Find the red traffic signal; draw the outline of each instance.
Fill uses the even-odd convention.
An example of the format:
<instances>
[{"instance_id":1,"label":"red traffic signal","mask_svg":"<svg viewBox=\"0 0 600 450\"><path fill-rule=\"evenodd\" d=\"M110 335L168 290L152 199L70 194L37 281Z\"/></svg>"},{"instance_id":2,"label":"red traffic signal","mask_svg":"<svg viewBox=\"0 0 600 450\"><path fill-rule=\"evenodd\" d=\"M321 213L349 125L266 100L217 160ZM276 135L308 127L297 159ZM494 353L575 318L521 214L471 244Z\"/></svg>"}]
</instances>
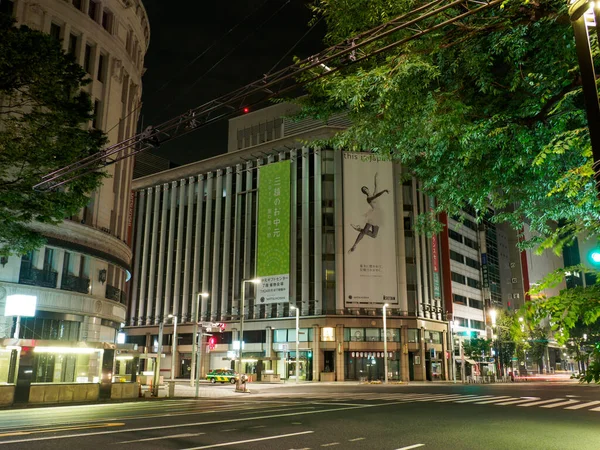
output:
<instances>
[{"instance_id":1,"label":"red traffic signal","mask_svg":"<svg viewBox=\"0 0 600 450\"><path fill-rule=\"evenodd\" d=\"M210 337L208 341L209 348L210 350L214 350L216 343L216 338L214 337Z\"/></svg>"}]
</instances>

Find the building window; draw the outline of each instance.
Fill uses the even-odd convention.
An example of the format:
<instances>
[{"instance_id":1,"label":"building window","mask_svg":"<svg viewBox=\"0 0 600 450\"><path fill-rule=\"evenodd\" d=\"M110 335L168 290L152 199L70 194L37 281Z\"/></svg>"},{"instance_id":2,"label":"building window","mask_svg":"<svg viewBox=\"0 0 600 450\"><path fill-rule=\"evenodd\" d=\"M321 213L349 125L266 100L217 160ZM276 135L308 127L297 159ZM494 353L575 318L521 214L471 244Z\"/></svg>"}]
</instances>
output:
<instances>
[{"instance_id":1,"label":"building window","mask_svg":"<svg viewBox=\"0 0 600 450\"><path fill-rule=\"evenodd\" d=\"M471 328L480 330L484 330L485 329L485 325L483 321L480 321L472 319L470 320L471 324Z\"/></svg>"},{"instance_id":2,"label":"building window","mask_svg":"<svg viewBox=\"0 0 600 450\"><path fill-rule=\"evenodd\" d=\"M462 243L462 235L459 233L451 229L448 230L449 236L450 238L454 240Z\"/></svg>"},{"instance_id":3,"label":"building window","mask_svg":"<svg viewBox=\"0 0 600 450\"><path fill-rule=\"evenodd\" d=\"M77 58L77 52L78 36L73 34L70 34L69 36L68 53L72 55Z\"/></svg>"},{"instance_id":4,"label":"building window","mask_svg":"<svg viewBox=\"0 0 600 450\"><path fill-rule=\"evenodd\" d=\"M483 310L483 301L471 298L469 298L469 305L470 307L478 309Z\"/></svg>"},{"instance_id":5,"label":"building window","mask_svg":"<svg viewBox=\"0 0 600 450\"><path fill-rule=\"evenodd\" d=\"M425 330L425 340L427 343L440 344L441 344L442 340L442 336L441 338L442 333L437 331L433 331Z\"/></svg>"},{"instance_id":6,"label":"building window","mask_svg":"<svg viewBox=\"0 0 600 450\"><path fill-rule=\"evenodd\" d=\"M452 250L450 250L450 259L462 263L464 263L464 256L457 252Z\"/></svg>"},{"instance_id":7,"label":"building window","mask_svg":"<svg viewBox=\"0 0 600 450\"><path fill-rule=\"evenodd\" d=\"M98 61L97 78L97 80L103 83L105 82L106 75L106 71L107 63L106 65L107 57L107 56L103 54L100 54Z\"/></svg>"},{"instance_id":8,"label":"building window","mask_svg":"<svg viewBox=\"0 0 600 450\"><path fill-rule=\"evenodd\" d=\"M379 328L366 328L365 331L365 337L367 342L376 342L381 341L380 330Z\"/></svg>"},{"instance_id":9,"label":"building window","mask_svg":"<svg viewBox=\"0 0 600 450\"><path fill-rule=\"evenodd\" d=\"M478 261L468 257L466 257L466 265L470 267L475 269L479 269L480 267L480 265Z\"/></svg>"},{"instance_id":10,"label":"building window","mask_svg":"<svg viewBox=\"0 0 600 450\"><path fill-rule=\"evenodd\" d=\"M473 250L478 250L478 243L466 237L464 239L464 244L470 248L475 249Z\"/></svg>"},{"instance_id":11,"label":"building window","mask_svg":"<svg viewBox=\"0 0 600 450\"><path fill-rule=\"evenodd\" d=\"M1 1L0 2L0 13L3 13L12 16L12 15L14 8L14 1L10 0L3 0Z\"/></svg>"},{"instance_id":12,"label":"building window","mask_svg":"<svg viewBox=\"0 0 600 450\"><path fill-rule=\"evenodd\" d=\"M420 333L418 329L409 329L407 330L408 334L408 343L419 343L420 341Z\"/></svg>"},{"instance_id":13,"label":"building window","mask_svg":"<svg viewBox=\"0 0 600 450\"><path fill-rule=\"evenodd\" d=\"M61 37L61 26L54 23L51 23L50 30L50 36L51 36L58 41L60 41Z\"/></svg>"},{"instance_id":14,"label":"building window","mask_svg":"<svg viewBox=\"0 0 600 450\"><path fill-rule=\"evenodd\" d=\"M101 107L101 103L97 98L94 102L94 106L92 122L92 127L96 129L99 129L101 125L101 112L102 114Z\"/></svg>"},{"instance_id":15,"label":"building window","mask_svg":"<svg viewBox=\"0 0 600 450\"><path fill-rule=\"evenodd\" d=\"M480 288L480 284L479 281L471 278L467 277L467 285L473 288L478 289Z\"/></svg>"},{"instance_id":16,"label":"building window","mask_svg":"<svg viewBox=\"0 0 600 450\"><path fill-rule=\"evenodd\" d=\"M453 299L454 303L465 305L467 305L467 298L464 296L457 294L453 294Z\"/></svg>"},{"instance_id":17,"label":"building window","mask_svg":"<svg viewBox=\"0 0 600 450\"><path fill-rule=\"evenodd\" d=\"M455 272L451 272L451 280L461 284L466 284L466 277L462 275Z\"/></svg>"},{"instance_id":18,"label":"building window","mask_svg":"<svg viewBox=\"0 0 600 450\"><path fill-rule=\"evenodd\" d=\"M102 27L107 31L112 34L112 30L113 16L112 12L106 9L104 9L102 16Z\"/></svg>"},{"instance_id":19,"label":"building window","mask_svg":"<svg viewBox=\"0 0 600 450\"><path fill-rule=\"evenodd\" d=\"M88 13L89 17L93 20L96 21L98 6L96 2L92 0L89 1Z\"/></svg>"},{"instance_id":20,"label":"building window","mask_svg":"<svg viewBox=\"0 0 600 450\"><path fill-rule=\"evenodd\" d=\"M454 319L454 323L456 326L467 327L468 327L468 319L460 317L455 317Z\"/></svg>"},{"instance_id":21,"label":"building window","mask_svg":"<svg viewBox=\"0 0 600 450\"><path fill-rule=\"evenodd\" d=\"M83 4L82 0L73 0L73 6L80 11L83 11Z\"/></svg>"},{"instance_id":22,"label":"building window","mask_svg":"<svg viewBox=\"0 0 600 450\"><path fill-rule=\"evenodd\" d=\"M83 67L86 72L91 75L92 50L92 47L88 44L86 44L85 47L84 59L83 63Z\"/></svg>"}]
</instances>

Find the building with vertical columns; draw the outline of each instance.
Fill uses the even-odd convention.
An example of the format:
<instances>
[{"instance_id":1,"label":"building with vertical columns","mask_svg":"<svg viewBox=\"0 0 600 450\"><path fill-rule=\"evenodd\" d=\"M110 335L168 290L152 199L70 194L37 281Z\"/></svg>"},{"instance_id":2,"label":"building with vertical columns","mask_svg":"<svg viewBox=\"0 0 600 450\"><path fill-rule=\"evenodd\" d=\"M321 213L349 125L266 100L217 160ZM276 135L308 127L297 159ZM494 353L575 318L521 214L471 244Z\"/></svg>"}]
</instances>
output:
<instances>
[{"instance_id":1,"label":"building with vertical columns","mask_svg":"<svg viewBox=\"0 0 600 450\"><path fill-rule=\"evenodd\" d=\"M52 341L115 342L117 333L126 317L126 293L131 267L131 214L130 207L133 158L128 158L106 168L110 174L85 208L59 226L32 225L47 237L47 246L21 257L12 256L1 262L0 273L0 337L12 337L15 329L15 317L4 317L4 303L6 295L17 294L37 296L37 311L35 317L22 318L19 338ZM71 53L89 74L91 81L85 88L90 93L94 106L94 118L90 125L106 132L111 145L134 135L140 110L141 88L144 55L149 43L150 31L145 9L139 0L1 0L2 12L10 13L18 23L50 34L60 41L65 52ZM53 370L51 358L45 361L49 366L38 372L48 374L42 381L74 381L55 377L67 377L67 371Z\"/></svg>"},{"instance_id":2,"label":"building with vertical columns","mask_svg":"<svg viewBox=\"0 0 600 450\"><path fill-rule=\"evenodd\" d=\"M219 322L227 324L224 333L213 332L214 349L202 344L202 376L212 369L232 367L239 347L239 315L244 314L244 346L242 370L260 380L269 377L289 378L295 375L296 351L300 362L299 373L302 380L337 380L380 379L384 377L383 307L386 303L389 379L406 380L444 379L448 377L448 325L445 318L438 236L428 238L413 231L416 216L432 207L432 200L421 193L418 180L407 178L402 166L369 154L344 153L301 143L328 138L349 124L345 116L335 116L324 122L309 119L296 122L284 118L294 107L283 103L229 120L229 153L134 180L135 206L133 277L126 331L128 342L144 346L150 354L156 349L159 322L165 321L166 369L169 365L172 330L169 313L179 318L175 377L191 375L193 312L197 301L200 320L208 324ZM284 256L277 263L288 268L260 274L263 259L274 248ZM295 310L290 305L300 309L299 348L296 348ZM290 209L280 214L278 207L281 190ZM259 286L242 282L260 276ZM286 225L284 240L276 240ZM271 301L279 294L282 301Z\"/></svg>"}]
</instances>

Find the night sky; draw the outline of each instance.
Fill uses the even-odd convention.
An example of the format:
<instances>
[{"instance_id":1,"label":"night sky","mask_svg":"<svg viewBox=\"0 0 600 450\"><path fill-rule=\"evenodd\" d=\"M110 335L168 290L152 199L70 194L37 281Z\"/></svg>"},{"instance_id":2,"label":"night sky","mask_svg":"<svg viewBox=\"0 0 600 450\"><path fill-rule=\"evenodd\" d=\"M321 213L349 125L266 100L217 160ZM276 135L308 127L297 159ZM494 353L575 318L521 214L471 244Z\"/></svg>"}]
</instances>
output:
<instances>
[{"instance_id":1,"label":"night sky","mask_svg":"<svg viewBox=\"0 0 600 450\"><path fill-rule=\"evenodd\" d=\"M227 1L191 0L168 1L162 0L144 0L151 27L150 45L145 60L146 73L143 78L143 126L157 125L202 104L259 79L273 67L298 41L309 29L308 23L311 17L306 0L231 0ZM188 163L226 152L227 146L227 120L225 119L165 144L155 153L178 164ZM326 28L320 22L275 69L290 65L294 56L305 58L323 49L322 40ZM210 71L214 64L233 50L231 54Z\"/></svg>"}]
</instances>

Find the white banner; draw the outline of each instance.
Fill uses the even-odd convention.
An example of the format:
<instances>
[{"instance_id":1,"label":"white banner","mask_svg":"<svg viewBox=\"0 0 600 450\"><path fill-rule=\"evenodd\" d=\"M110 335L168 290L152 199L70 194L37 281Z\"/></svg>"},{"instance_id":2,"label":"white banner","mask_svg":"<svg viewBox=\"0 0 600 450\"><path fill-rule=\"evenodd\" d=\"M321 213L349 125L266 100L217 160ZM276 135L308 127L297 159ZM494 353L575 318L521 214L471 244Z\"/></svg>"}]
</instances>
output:
<instances>
[{"instance_id":1,"label":"white banner","mask_svg":"<svg viewBox=\"0 0 600 450\"><path fill-rule=\"evenodd\" d=\"M394 192L393 165L391 161L381 161L376 155L353 152L344 152L343 174L344 216L344 274L345 306L398 305L397 286Z\"/></svg>"}]
</instances>

